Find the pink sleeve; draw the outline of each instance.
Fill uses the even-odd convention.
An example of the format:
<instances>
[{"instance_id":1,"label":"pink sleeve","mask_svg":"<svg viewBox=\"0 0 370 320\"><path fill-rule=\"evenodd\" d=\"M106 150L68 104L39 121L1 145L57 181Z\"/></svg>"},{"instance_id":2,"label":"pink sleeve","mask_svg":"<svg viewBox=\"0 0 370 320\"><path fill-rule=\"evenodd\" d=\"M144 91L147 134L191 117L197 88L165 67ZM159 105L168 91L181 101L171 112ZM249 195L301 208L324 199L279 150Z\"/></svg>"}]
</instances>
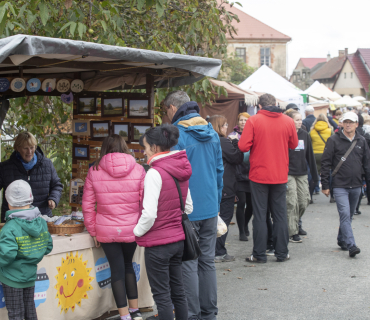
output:
<instances>
[{"instance_id":1,"label":"pink sleeve","mask_svg":"<svg viewBox=\"0 0 370 320\"><path fill-rule=\"evenodd\" d=\"M144 189L144 182L146 173L144 168L142 166L142 174L140 180L139 200L139 214L138 219L139 219L142 213L143 207Z\"/></svg>"},{"instance_id":2,"label":"pink sleeve","mask_svg":"<svg viewBox=\"0 0 370 320\"><path fill-rule=\"evenodd\" d=\"M96 210L95 212L96 198L95 191L94 191L91 179L91 173L93 169L94 168L90 168L87 177L85 181L83 194L82 205L82 210L84 218L84 223L88 232L89 232L91 236L96 236L96 231L95 227L96 223Z\"/></svg>"}]
</instances>

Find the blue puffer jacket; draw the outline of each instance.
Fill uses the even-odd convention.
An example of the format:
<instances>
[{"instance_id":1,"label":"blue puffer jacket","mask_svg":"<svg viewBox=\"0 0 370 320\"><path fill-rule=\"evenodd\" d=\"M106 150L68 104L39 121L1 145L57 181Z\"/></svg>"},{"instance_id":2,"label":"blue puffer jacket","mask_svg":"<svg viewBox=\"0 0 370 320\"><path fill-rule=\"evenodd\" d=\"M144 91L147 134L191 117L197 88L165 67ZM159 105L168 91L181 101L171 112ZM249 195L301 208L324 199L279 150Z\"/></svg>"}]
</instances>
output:
<instances>
[{"instance_id":1,"label":"blue puffer jacket","mask_svg":"<svg viewBox=\"0 0 370 320\"><path fill-rule=\"evenodd\" d=\"M173 124L179 128L180 136L177 144L173 150L186 150L187 155L192 167L192 175L189 181L189 186L193 202L194 209L189 218L192 222L212 218L218 215L222 195L223 183L223 176L224 170L219 136L214 130L211 124L206 122L198 113L200 109L195 102L190 102L185 105L180 107L173 120ZM181 114L180 118L177 114Z\"/></svg>"},{"instance_id":2,"label":"blue puffer jacket","mask_svg":"<svg viewBox=\"0 0 370 320\"><path fill-rule=\"evenodd\" d=\"M48 206L48 200L53 200L58 206L63 188L62 184L53 165L52 161L44 156L39 146L35 152L37 156L37 162L33 168L27 172L23 166L22 162L17 157L15 152L13 152L9 159L1 163L0 164L0 189L3 189L3 201L1 211L1 221L5 223L5 214L9 209L8 204L5 198L5 191L9 184L16 180L22 179L30 184L34 198L33 206L38 207L41 213L45 215L52 216L51 210Z\"/></svg>"}]
</instances>

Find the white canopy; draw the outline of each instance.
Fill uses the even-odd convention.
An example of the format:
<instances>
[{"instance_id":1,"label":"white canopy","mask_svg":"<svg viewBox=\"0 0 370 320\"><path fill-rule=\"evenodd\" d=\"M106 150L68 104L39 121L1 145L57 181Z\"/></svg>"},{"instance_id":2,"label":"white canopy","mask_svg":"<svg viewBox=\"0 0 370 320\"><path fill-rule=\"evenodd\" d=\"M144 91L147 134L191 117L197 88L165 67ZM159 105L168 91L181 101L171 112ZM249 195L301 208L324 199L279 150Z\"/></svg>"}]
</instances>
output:
<instances>
[{"instance_id":1,"label":"white canopy","mask_svg":"<svg viewBox=\"0 0 370 320\"><path fill-rule=\"evenodd\" d=\"M349 107L358 107L363 105L360 102L353 99L349 96L347 95L342 98L334 102L334 105L338 107L344 106Z\"/></svg>"},{"instance_id":2,"label":"white canopy","mask_svg":"<svg viewBox=\"0 0 370 320\"><path fill-rule=\"evenodd\" d=\"M357 97L353 97L354 100L362 102L366 100L364 97L360 96L355 96Z\"/></svg>"},{"instance_id":3,"label":"white canopy","mask_svg":"<svg viewBox=\"0 0 370 320\"><path fill-rule=\"evenodd\" d=\"M243 82L239 85L242 89L247 90L251 90L257 92L263 92L268 93L273 95L277 98L288 103L294 103L298 105L303 105L303 98L301 95L302 91L268 67L263 65L249 77Z\"/></svg>"},{"instance_id":4,"label":"white canopy","mask_svg":"<svg viewBox=\"0 0 370 320\"><path fill-rule=\"evenodd\" d=\"M335 101L341 99L341 97L338 93L334 92L327 87L323 84L318 82L319 81L315 81L308 89L303 92L309 95L309 96L314 98L317 99L321 99Z\"/></svg>"}]
</instances>

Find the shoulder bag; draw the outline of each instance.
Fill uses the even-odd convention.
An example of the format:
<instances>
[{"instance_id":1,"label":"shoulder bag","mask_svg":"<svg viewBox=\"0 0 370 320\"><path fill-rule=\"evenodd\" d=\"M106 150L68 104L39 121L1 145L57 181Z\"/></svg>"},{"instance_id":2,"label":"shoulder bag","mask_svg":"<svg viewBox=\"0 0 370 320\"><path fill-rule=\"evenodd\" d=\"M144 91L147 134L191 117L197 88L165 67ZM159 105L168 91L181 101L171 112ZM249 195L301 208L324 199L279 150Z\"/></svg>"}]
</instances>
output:
<instances>
[{"instance_id":1,"label":"shoulder bag","mask_svg":"<svg viewBox=\"0 0 370 320\"><path fill-rule=\"evenodd\" d=\"M344 162L345 162L349 155L352 151L356 145L357 144L357 140L354 140L351 145L350 147L345 154L341 159L332 173L332 177L334 177Z\"/></svg>"},{"instance_id":2,"label":"shoulder bag","mask_svg":"<svg viewBox=\"0 0 370 320\"><path fill-rule=\"evenodd\" d=\"M183 201L182 194L178 180L172 176L175 182L179 195L182 214L182 225L185 233L184 248L183 254L182 261L188 261L197 259L201 254L201 250L198 241L197 233L187 215L184 211L185 209Z\"/></svg>"},{"instance_id":3,"label":"shoulder bag","mask_svg":"<svg viewBox=\"0 0 370 320\"><path fill-rule=\"evenodd\" d=\"M324 139L321 135L319 131L316 130L316 131L326 146L326 141Z\"/></svg>"}]
</instances>

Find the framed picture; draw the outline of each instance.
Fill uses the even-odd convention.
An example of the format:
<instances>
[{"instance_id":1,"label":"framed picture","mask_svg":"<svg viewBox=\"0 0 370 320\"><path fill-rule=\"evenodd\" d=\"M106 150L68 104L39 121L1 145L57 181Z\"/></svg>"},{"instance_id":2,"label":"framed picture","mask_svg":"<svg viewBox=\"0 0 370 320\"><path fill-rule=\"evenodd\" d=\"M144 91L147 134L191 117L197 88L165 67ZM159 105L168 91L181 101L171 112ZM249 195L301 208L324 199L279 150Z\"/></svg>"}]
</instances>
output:
<instances>
[{"instance_id":1,"label":"framed picture","mask_svg":"<svg viewBox=\"0 0 370 320\"><path fill-rule=\"evenodd\" d=\"M73 178L70 182L70 196L69 194L70 199L69 202L73 204L82 204L82 196L83 192L84 182L82 179L78 178L74 179Z\"/></svg>"},{"instance_id":2,"label":"framed picture","mask_svg":"<svg viewBox=\"0 0 370 320\"><path fill-rule=\"evenodd\" d=\"M90 147L89 145L73 144L73 158L79 160L89 160L90 158Z\"/></svg>"},{"instance_id":3,"label":"framed picture","mask_svg":"<svg viewBox=\"0 0 370 320\"><path fill-rule=\"evenodd\" d=\"M153 126L153 124L136 124L132 123L131 126L132 129L131 134L131 142L139 142L140 137L147 131L151 129Z\"/></svg>"},{"instance_id":4,"label":"framed picture","mask_svg":"<svg viewBox=\"0 0 370 320\"><path fill-rule=\"evenodd\" d=\"M113 122L112 125L112 132L113 134L117 134L123 137L126 142L130 142L130 138L131 134L130 129L130 123L128 122Z\"/></svg>"},{"instance_id":5,"label":"framed picture","mask_svg":"<svg viewBox=\"0 0 370 320\"><path fill-rule=\"evenodd\" d=\"M108 121L90 121L90 131L91 139L94 140L104 140L104 138L109 136L110 134L110 130L111 122L107 120Z\"/></svg>"},{"instance_id":6,"label":"framed picture","mask_svg":"<svg viewBox=\"0 0 370 320\"><path fill-rule=\"evenodd\" d=\"M150 118L151 114L151 110L149 100L145 99L131 99L129 100L128 101L128 117L131 118L135 117L146 118Z\"/></svg>"},{"instance_id":7,"label":"framed picture","mask_svg":"<svg viewBox=\"0 0 370 320\"><path fill-rule=\"evenodd\" d=\"M96 98L94 97L80 97L79 99L78 97L77 108L77 114L96 114Z\"/></svg>"},{"instance_id":8,"label":"framed picture","mask_svg":"<svg viewBox=\"0 0 370 320\"><path fill-rule=\"evenodd\" d=\"M123 98L106 98L102 99L102 109L101 107L102 116L124 116L124 107Z\"/></svg>"},{"instance_id":9,"label":"framed picture","mask_svg":"<svg viewBox=\"0 0 370 320\"><path fill-rule=\"evenodd\" d=\"M90 134L90 120L73 120L72 123L72 133L73 135L82 136L89 136Z\"/></svg>"}]
</instances>

